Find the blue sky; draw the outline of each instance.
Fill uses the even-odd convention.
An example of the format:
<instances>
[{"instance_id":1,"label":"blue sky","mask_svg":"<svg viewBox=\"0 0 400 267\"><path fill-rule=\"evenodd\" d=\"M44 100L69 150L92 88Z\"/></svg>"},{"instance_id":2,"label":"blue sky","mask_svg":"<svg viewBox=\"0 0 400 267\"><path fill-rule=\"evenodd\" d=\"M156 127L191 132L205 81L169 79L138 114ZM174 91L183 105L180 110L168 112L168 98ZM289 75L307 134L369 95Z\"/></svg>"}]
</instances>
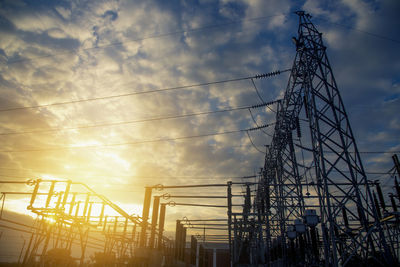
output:
<instances>
[{"instance_id":1,"label":"blue sky","mask_svg":"<svg viewBox=\"0 0 400 267\"><path fill-rule=\"evenodd\" d=\"M140 123L126 123L134 120L253 105L261 102L249 80L125 97L60 105L42 106L54 103L101 97L231 79L290 68L295 55L295 48L290 38L297 35L298 17L292 12L301 9L310 13L317 28L322 32L328 55L352 125L360 151L400 151L400 145L400 52L400 38L399 1L370 1L352 0L330 1L263 1L259 0L221 1L13 1L0 2L0 109L36 106L42 107L0 112L0 133L37 132L33 133L1 135L0 172L1 178L20 180L25 178L46 177L66 178L83 181L128 209L133 209L132 204L141 205L145 185L212 183L238 179L232 177L252 175L263 165L264 155L255 149L245 133L230 134L176 141L104 147L103 145L191 136L250 128L256 126L247 110ZM282 96L288 79L288 72L275 77L254 81L264 101L276 100ZM393 166L390 153L362 154L366 171L385 172ZM255 111L253 115L259 125L274 122L274 113L266 108ZM261 151L271 138L258 130L249 135ZM190 207L172 211L174 219L195 214ZM120 125L76 129L82 126L112 123L124 122ZM393 183L390 176L379 177L387 187ZM49 150L55 147L75 147L71 149ZM22 150L43 149L34 153ZM218 212L205 210L202 215Z\"/></svg>"}]
</instances>

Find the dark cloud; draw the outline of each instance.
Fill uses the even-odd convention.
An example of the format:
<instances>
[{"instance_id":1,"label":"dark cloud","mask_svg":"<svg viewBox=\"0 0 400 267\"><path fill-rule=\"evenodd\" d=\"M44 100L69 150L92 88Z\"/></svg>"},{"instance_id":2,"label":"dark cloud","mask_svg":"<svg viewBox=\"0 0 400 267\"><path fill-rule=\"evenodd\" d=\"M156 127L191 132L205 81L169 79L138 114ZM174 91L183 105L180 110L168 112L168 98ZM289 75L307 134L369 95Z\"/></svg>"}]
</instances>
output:
<instances>
[{"instance_id":1,"label":"dark cloud","mask_svg":"<svg viewBox=\"0 0 400 267\"><path fill-rule=\"evenodd\" d=\"M3 16L0 15L0 29L4 34L4 32L9 33L13 33L16 29L15 25L13 23Z\"/></svg>"},{"instance_id":2,"label":"dark cloud","mask_svg":"<svg viewBox=\"0 0 400 267\"><path fill-rule=\"evenodd\" d=\"M111 21L115 21L118 17L118 13L114 11L110 10L108 10L101 16L104 18L109 18Z\"/></svg>"}]
</instances>

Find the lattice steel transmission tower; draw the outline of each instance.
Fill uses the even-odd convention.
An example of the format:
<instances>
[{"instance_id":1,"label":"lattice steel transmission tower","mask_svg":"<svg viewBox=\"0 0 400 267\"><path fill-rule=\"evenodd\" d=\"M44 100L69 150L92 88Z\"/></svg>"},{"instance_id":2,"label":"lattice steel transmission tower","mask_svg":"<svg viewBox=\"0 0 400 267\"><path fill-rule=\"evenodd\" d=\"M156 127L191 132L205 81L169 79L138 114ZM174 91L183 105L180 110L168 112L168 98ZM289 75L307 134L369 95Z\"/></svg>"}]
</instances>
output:
<instances>
[{"instance_id":1,"label":"lattice steel transmission tower","mask_svg":"<svg viewBox=\"0 0 400 267\"><path fill-rule=\"evenodd\" d=\"M273 138L266 155L262 178L254 204L261 218L265 223L265 231L266 263L280 262L287 266L299 264L333 266L394 265L398 263L394 250L390 242L388 226L374 201L370 183L367 179L357 147L355 138L326 53L321 34L310 20L312 16L300 11L295 13L299 16L298 36L293 38L297 50L284 98L279 104Z\"/></svg>"}]
</instances>

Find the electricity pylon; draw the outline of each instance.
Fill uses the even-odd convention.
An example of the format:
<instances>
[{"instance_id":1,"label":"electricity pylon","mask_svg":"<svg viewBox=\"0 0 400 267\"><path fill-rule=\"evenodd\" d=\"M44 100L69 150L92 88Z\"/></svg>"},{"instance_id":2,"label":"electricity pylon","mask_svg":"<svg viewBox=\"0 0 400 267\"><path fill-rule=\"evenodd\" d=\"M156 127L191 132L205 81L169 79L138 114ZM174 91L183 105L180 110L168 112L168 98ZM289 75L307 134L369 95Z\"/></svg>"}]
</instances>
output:
<instances>
[{"instance_id":1,"label":"electricity pylon","mask_svg":"<svg viewBox=\"0 0 400 267\"><path fill-rule=\"evenodd\" d=\"M348 266L355 263L365 265L369 263L394 265L396 261L393 256L393 252L386 240L385 231L371 192L371 186L367 179L360 157L350 123L331 68L322 39L322 35L310 20L312 16L300 11L295 13L299 16L298 36L293 38L296 48L296 54L284 98L279 105L273 138L265 156L264 173L259 189L264 194L257 194L256 205L265 217L266 224L265 233L268 263L280 259L290 265L295 256L292 249L297 246L304 251L301 261L306 265L315 264L329 266ZM306 133L302 133L300 124L308 123Z\"/></svg>"}]
</instances>

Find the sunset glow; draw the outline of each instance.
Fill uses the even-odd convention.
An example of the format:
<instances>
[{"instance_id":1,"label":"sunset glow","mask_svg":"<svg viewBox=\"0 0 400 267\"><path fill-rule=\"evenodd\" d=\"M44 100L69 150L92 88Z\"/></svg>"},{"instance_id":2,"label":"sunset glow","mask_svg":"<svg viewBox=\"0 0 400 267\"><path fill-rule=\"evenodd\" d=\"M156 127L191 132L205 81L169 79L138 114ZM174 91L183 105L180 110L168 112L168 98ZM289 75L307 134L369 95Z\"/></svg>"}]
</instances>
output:
<instances>
[{"instance_id":1,"label":"sunset glow","mask_svg":"<svg viewBox=\"0 0 400 267\"><path fill-rule=\"evenodd\" d=\"M226 218L226 187L227 182L256 182L272 139L279 102L283 97L297 47L290 38L297 34L298 17L292 13L297 10L307 10L322 33L349 118L369 180L380 180L384 190L392 189L393 179L386 174L393 168L392 154L400 151L400 84L399 21L400 2L389 0L375 1L347 0L325 3L313 0L292 1L279 0L162 1L158 0L118 1L31 1L20 0L0 2L0 181L0 191L6 199L4 209L9 216L29 215L31 219L43 215L49 224L55 224L61 215L50 216L50 208L65 216L76 216L83 224L100 223L92 228L100 232L125 229L135 239L136 224L143 226L142 217L146 186L152 188L151 202L147 219L150 227L155 196L166 208L165 232L173 239L177 219ZM162 186L222 184L222 187L177 188L169 189ZM33 207L28 210L37 179L42 179ZM245 195L245 185L237 185L232 194ZM303 131L309 133L308 121L300 121ZM235 209L242 209L243 201L234 200ZM206 196L200 200L190 199L190 195ZM311 165L311 159L306 159L300 164ZM311 141L303 147L312 151ZM194 206L199 203L218 207ZM111 221L116 225L104 223L106 217ZM7 245L1 239L0 250ZM256 76L277 71L274 75ZM203 232L194 228L192 234Z\"/></svg>"}]
</instances>

